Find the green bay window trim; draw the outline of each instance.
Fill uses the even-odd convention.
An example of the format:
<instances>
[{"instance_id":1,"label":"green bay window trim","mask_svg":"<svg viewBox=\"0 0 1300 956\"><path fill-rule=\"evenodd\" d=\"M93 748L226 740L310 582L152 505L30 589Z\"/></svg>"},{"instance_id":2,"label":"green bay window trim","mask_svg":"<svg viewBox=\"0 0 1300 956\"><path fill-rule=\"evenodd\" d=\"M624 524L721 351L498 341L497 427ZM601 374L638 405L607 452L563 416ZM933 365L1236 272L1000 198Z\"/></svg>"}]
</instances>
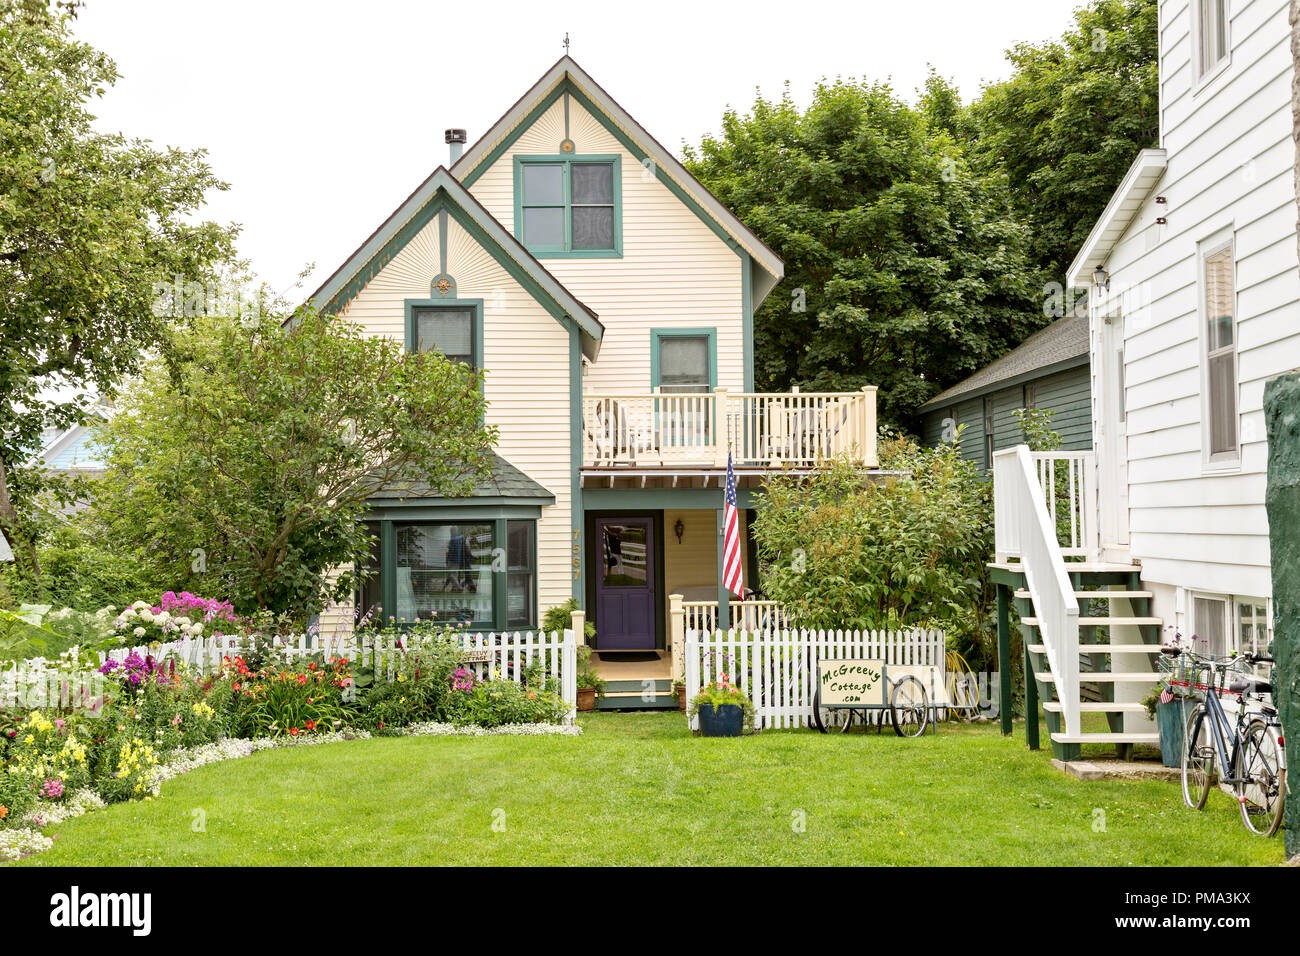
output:
<instances>
[{"instance_id":1,"label":"green bay window trim","mask_svg":"<svg viewBox=\"0 0 1300 956\"><path fill-rule=\"evenodd\" d=\"M537 626L537 508L440 508L436 517L426 510L418 516L398 514L367 523L379 539L367 577L359 595L362 615L378 604L382 610L371 618L395 619L398 626L412 625L415 618L463 625L468 629L486 631L529 630Z\"/></svg>"},{"instance_id":2,"label":"green bay window trim","mask_svg":"<svg viewBox=\"0 0 1300 956\"><path fill-rule=\"evenodd\" d=\"M713 392L717 386L717 363L716 328L656 328L651 330L651 389L667 393L696 392Z\"/></svg>"},{"instance_id":3,"label":"green bay window trim","mask_svg":"<svg viewBox=\"0 0 1300 956\"><path fill-rule=\"evenodd\" d=\"M438 299L405 299L405 344L407 352L426 351L436 349L443 352L452 360L465 362L477 370L483 369L484 312L482 298Z\"/></svg>"},{"instance_id":4,"label":"green bay window trim","mask_svg":"<svg viewBox=\"0 0 1300 956\"><path fill-rule=\"evenodd\" d=\"M514 160L514 234L527 249L539 258L618 258L622 256L621 156L617 154L558 155L515 155Z\"/></svg>"}]
</instances>

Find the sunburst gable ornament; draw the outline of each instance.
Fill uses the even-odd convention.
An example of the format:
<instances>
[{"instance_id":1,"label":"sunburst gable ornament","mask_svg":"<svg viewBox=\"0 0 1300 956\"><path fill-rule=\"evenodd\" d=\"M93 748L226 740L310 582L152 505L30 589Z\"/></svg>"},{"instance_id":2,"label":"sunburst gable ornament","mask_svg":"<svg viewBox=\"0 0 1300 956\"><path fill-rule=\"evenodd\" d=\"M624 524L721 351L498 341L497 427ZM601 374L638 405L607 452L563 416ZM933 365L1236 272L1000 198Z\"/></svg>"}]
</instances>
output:
<instances>
[{"instance_id":1,"label":"sunburst gable ornament","mask_svg":"<svg viewBox=\"0 0 1300 956\"><path fill-rule=\"evenodd\" d=\"M454 284L448 276L442 275L435 279L432 285L432 289L438 292L444 297L448 295L454 287Z\"/></svg>"},{"instance_id":2,"label":"sunburst gable ornament","mask_svg":"<svg viewBox=\"0 0 1300 956\"><path fill-rule=\"evenodd\" d=\"M572 154L575 149L575 143L570 139L565 138L560 145L560 151L565 154Z\"/></svg>"}]
</instances>

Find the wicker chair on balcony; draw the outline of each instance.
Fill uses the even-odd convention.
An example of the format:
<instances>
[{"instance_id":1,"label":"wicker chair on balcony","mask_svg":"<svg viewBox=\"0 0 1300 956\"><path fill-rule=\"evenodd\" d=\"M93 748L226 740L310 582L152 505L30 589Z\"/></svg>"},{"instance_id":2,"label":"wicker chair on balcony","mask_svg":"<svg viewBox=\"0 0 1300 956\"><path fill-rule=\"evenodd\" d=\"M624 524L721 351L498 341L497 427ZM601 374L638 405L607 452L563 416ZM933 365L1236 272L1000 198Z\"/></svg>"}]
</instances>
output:
<instances>
[{"instance_id":1,"label":"wicker chair on balcony","mask_svg":"<svg viewBox=\"0 0 1300 956\"><path fill-rule=\"evenodd\" d=\"M602 399L597 403L594 414L590 420L585 421L586 434L595 451L595 462L619 466L635 467L641 457L659 458L659 442L653 427L641 426L615 399Z\"/></svg>"}]
</instances>

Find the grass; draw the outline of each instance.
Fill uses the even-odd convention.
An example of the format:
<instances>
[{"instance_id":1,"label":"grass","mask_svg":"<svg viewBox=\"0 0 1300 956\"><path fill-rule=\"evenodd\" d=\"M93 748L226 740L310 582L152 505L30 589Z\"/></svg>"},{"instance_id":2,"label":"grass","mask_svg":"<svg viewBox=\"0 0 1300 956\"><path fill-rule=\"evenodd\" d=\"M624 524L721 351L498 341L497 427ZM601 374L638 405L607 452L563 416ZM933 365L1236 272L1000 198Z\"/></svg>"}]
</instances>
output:
<instances>
[{"instance_id":1,"label":"grass","mask_svg":"<svg viewBox=\"0 0 1300 956\"><path fill-rule=\"evenodd\" d=\"M1208 809L1198 814L1182 806L1178 786L1164 782L1081 782L1052 769L1047 752L1026 752L1022 737L1001 738L995 726L943 726L938 735L907 741L889 735L822 736L812 731L769 732L743 739L692 739L678 713L607 714L584 715L582 738L390 738L281 750L205 767L165 783L161 799L110 807L60 825L55 847L18 865L724 864L1203 865L1278 864L1284 857L1280 838L1265 840L1246 833L1228 796L1212 793Z\"/></svg>"}]
</instances>

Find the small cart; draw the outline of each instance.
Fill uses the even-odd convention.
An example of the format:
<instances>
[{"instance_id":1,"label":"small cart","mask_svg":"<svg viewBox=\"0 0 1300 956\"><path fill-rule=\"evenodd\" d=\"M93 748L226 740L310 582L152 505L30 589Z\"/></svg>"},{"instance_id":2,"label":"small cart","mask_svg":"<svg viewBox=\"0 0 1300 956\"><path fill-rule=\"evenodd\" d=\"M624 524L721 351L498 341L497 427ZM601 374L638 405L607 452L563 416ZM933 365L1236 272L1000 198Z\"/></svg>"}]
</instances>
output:
<instances>
[{"instance_id":1,"label":"small cart","mask_svg":"<svg viewBox=\"0 0 1300 956\"><path fill-rule=\"evenodd\" d=\"M931 665L889 665L879 660L818 660L815 677L816 688L813 705L814 724L821 733L847 732L855 716L867 725L869 712L877 712L881 726L887 710L896 736L918 738L932 725L937 734L937 712L945 695L939 668ZM927 691L927 683L934 693Z\"/></svg>"}]
</instances>

